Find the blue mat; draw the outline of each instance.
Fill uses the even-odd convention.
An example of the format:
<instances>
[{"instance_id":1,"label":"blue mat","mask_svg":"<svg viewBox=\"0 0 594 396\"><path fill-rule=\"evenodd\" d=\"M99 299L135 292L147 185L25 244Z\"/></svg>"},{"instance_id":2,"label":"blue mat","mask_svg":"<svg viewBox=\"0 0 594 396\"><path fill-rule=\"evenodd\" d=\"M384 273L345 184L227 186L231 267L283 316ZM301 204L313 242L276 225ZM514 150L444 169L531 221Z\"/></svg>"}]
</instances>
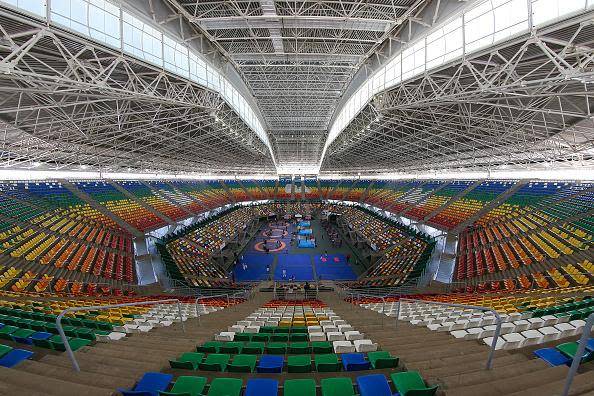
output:
<instances>
[{"instance_id":1,"label":"blue mat","mask_svg":"<svg viewBox=\"0 0 594 396\"><path fill-rule=\"evenodd\" d=\"M261 280L268 280L268 275L266 271L266 266L269 265L272 272L272 265L274 260L274 256L270 254L252 253L243 254L243 260L239 259L237 264L232 271L234 272L236 281ZM247 268L245 271L242 267L242 263L247 264Z\"/></svg>"},{"instance_id":2,"label":"blue mat","mask_svg":"<svg viewBox=\"0 0 594 396\"><path fill-rule=\"evenodd\" d=\"M298 223L298 226L303 227L309 227L311 226L311 222L309 221L302 221Z\"/></svg>"},{"instance_id":3,"label":"blue mat","mask_svg":"<svg viewBox=\"0 0 594 396\"><path fill-rule=\"evenodd\" d=\"M344 255L340 254L336 255L318 255L314 257L314 262L317 276L322 278L322 280L355 280L357 277L349 264L348 264Z\"/></svg>"},{"instance_id":4,"label":"blue mat","mask_svg":"<svg viewBox=\"0 0 594 396\"><path fill-rule=\"evenodd\" d=\"M313 270L310 256L306 254L291 254L287 255L279 255L275 270L274 277L275 280L287 280L294 276L296 281L313 281ZM283 269L286 270L286 278L281 277Z\"/></svg>"},{"instance_id":5,"label":"blue mat","mask_svg":"<svg viewBox=\"0 0 594 396\"><path fill-rule=\"evenodd\" d=\"M315 248L315 242L312 240L299 240L298 247L301 248Z\"/></svg>"},{"instance_id":6,"label":"blue mat","mask_svg":"<svg viewBox=\"0 0 594 396\"><path fill-rule=\"evenodd\" d=\"M299 231L299 235L311 235L312 233L312 229L303 229Z\"/></svg>"}]
</instances>

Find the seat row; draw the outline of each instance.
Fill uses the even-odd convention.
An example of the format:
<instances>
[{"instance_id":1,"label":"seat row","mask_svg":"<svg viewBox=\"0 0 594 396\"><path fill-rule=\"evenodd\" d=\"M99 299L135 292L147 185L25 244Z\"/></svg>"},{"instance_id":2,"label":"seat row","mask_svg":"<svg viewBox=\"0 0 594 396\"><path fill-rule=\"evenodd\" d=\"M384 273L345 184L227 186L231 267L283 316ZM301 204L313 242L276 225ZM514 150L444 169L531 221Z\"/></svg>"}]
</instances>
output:
<instances>
[{"instance_id":1,"label":"seat row","mask_svg":"<svg viewBox=\"0 0 594 396\"><path fill-rule=\"evenodd\" d=\"M397 367L399 359L386 351L369 352L367 356L363 353L345 353L340 355L331 353L313 354L313 366L312 364L311 347L307 345L300 346L292 345L299 354L289 355L285 359L282 355L262 354L264 347L260 345L249 345L244 348L244 353L232 354L221 353L185 352L176 359L169 361L171 368L225 372L237 372L282 373L284 367L288 373L305 373L314 371L321 372L336 372L341 370L346 371L356 371L372 369L391 368Z\"/></svg>"},{"instance_id":2,"label":"seat row","mask_svg":"<svg viewBox=\"0 0 594 396\"><path fill-rule=\"evenodd\" d=\"M433 396L437 390L437 386L429 387L423 380L417 371L410 371L390 374L392 386L384 374L365 375L357 377L354 385L350 378L341 377L333 378L325 378L320 381L321 396L355 396L356 392L361 396L392 396L398 394L402 395ZM186 376L179 376L175 382L173 375L160 373L145 373L132 389L118 389L118 392L125 396L144 394L156 395L213 396L240 396L243 388L243 379L233 378L216 378L207 386L208 379L204 377ZM243 396L277 396L282 388L283 396L317 396L316 380L312 379L289 379L285 380L281 389L278 380L265 378L252 378L247 381Z\"/></svg>"}]
</instances>

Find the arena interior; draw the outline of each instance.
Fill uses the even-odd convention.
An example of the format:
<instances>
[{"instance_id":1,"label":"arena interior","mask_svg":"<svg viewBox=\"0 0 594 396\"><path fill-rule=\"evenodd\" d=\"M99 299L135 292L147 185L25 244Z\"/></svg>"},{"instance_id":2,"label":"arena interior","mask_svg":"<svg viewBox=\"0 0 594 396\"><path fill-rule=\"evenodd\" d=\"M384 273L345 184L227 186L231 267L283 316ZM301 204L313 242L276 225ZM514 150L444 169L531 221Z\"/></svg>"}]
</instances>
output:
<instances>
[{"instance_id":1,"label":"arena interior","mask_svg":"<svg viewBox=\"0 0 594 396\"><path fill-rule=\"evenodd\" d=\"M0 0L0 395L63 396L135 395L222 396L536 396L594 395L594 58L594 0Z\"/></svg>"}]
</instances>

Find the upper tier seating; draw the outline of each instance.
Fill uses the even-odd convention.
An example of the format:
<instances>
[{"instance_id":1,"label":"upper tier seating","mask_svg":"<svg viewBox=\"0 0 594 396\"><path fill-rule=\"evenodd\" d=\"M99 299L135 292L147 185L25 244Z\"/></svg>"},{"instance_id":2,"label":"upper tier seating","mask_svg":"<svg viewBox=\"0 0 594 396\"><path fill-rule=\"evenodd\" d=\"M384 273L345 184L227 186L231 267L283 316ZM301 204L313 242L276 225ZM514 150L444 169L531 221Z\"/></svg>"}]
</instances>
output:
<instances>
[{"instance_id":1,"label":"upper tier seating","mask_svg":"<svg viewBox=\"0 0 594 396\"><path fill-rule=\"evenodd\" d=\"M174 220L178 220L187 217L187 213L179 208L179 204L176 205L156 194L148 187L140 181L118 181L118 184L128 191L138 199L159 212Z\"/></svg>"},{"instance_id":2,"label":"upper tier seating","mask_svg":"<svg viewBox=\"0 0 594 396\"><path fill-rule=\"evenodd\" d=\"M134 200L130 199L110 184L106 182L98 181L90 181L86 182L75 182L76 187L88 194L94 199L103 205L114 214L138 229L144 231L164 226L166 223L152 212L146 209Z\"/></svg>"}]
</instances>

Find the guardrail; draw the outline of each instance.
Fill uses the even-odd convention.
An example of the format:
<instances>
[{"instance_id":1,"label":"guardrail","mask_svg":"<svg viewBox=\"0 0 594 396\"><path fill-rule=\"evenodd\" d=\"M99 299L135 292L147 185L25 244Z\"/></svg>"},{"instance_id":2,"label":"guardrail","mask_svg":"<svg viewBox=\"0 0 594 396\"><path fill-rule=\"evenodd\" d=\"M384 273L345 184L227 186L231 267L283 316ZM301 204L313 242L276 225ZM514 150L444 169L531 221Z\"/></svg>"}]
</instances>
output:
<instances>
[{"instance_id":1,"label":"guardrail","mask_svg":"<svg viewBox=\"0 0 594 396\"><path fill-rule=\"evenodd\" d=\"M74 370L80 373L80 367L69 344L68 340L64 332L61 322L65 314L69 312L96 310L103 310L128 306L151 305L160 304L168 302L177 302L178 309L178 313L183 332L185 333L184 319L181 308L181 303L179 299L168 299L164 300L144 301L143 302L127 303L109 305L97 306L73 307L63 310L56 319L56 326L61 339L64 344L66 352L71 360Z\"/></svg>"},{"instance_id":2,"label":"guardrail","mask_svg":"<svg viewBox=\"0 0 594 396\"><path fill-rule=\"evenodd\" d=\"M425 304L429 305L433 305L453 307L457 308L477 310L485 312L489 312L493 313L496 318L497 322L495 332L493 338L489 355L487 360L486 369L489 370L491 369L498 339L501 331L501 327L502 321L501 316L494 309L486 307L467 305L447 303L437 302L422 300L415 299L401 298L398 302L397 308L396 323L396 328L400 317L401 306L402 302L412 302Z\"/></svg>"},{"instance_id":3,"label":"guardrail","mask_svg":"<svg viewBox=\"0 0 594 396\"><path fill-rule=\"evenodd\" d=\"M588 317L584 326L582 330L582 334L578 343L578 348L574 356L568 373L566 379L562 396L568 396L574 378L577 373L580 364L585 351L587 342L591 332L594 325L594 312L588 316Z\"/></svg>"},{"instance_id":4,"label":"guardrail","mask_svg":"<svg viewBox=\"0 0 594 396\"><path fill-rule=\"evenodd\" d=\"M385 296L380 296L370 295L353 291L349 291L343 290L344 295L351 295L351 298L354 298L354 296L358 296L357 300L361 300L361 297L363 297L380 298L382 301L381 322L382 326L384 325L385 307L386 303Z\"/></svg>"}]
</instances>

